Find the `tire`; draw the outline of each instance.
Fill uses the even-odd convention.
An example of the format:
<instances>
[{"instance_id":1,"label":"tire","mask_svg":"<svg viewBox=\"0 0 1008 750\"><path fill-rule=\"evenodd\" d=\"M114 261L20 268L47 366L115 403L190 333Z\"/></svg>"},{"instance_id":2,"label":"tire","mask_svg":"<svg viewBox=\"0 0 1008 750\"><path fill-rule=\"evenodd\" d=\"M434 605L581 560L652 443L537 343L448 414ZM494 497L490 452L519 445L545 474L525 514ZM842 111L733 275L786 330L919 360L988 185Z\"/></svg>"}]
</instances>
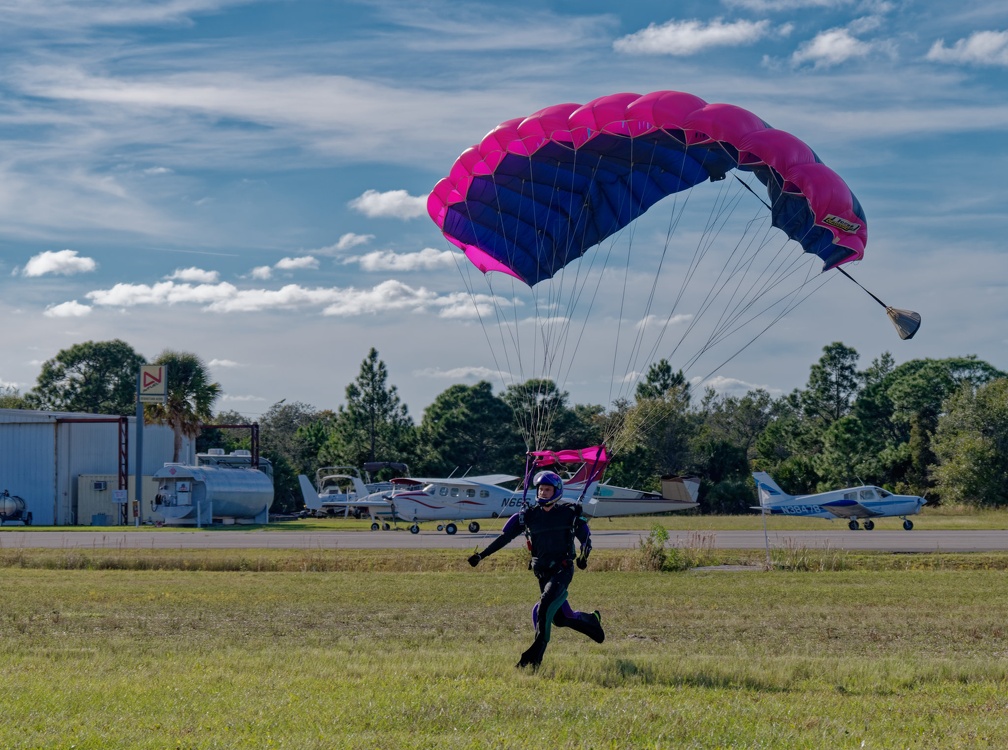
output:
<instances>
[{"instance_id":1,"label":"tire","mask_svg":"<svg viewBox=\"0 0 1008 750\"><path fill-rule=\"evenodd\" d=\"M447 535L452 535L456 534L457 530L457 526L453 523L448 523L445 527L445 531Z\"/></svg>"},{"instance_id":2,"label":"tire","mask_svg":"<svg viewBox=\"0 0 1008 750\"><path fill-rule=\"evenodd\" d=\"M468 528L469 532L474 534L479 532L480 528L480 524L474 521L469 523Z\"/></svg>"}]
</instances>

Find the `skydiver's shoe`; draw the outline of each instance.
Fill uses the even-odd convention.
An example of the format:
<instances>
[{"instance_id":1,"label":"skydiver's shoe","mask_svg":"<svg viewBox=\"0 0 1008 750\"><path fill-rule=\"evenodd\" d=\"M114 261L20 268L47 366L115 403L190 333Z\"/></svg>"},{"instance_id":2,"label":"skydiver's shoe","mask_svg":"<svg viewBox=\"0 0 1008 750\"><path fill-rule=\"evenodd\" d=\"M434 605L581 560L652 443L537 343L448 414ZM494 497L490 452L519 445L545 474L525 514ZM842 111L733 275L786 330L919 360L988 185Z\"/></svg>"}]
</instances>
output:
<instances>
[{"instance_id":1,"label":"skydiver's shoe","mask_svg":"<svg viewBox=\"0 0 1008 750\"><path fill-rule=\"evenodd\" d=\"M541 662L527 657L523 654L519 661L515 666L516 668L521 669L530 668L531 671L535 672L540 666Z\"/></svg>"},{"instance_id":2,"label":"skydiver's shoe","mask_svg":"<svg viewBox=\"0 0 1008 750\"><path fill-rule=\"evenodd\" d=\"M597 632L589 633L589 636L598 643L604 642L605 638L605 634L601 624L601 614L599 610L595 610L592 614L596 620L597 624Z\"/></svg>"},{"instance_id":3,"label":"skydiver's shoe","mask_svg":"<svg viewBox=\"0 0 1008 750\"><path fill-rule=\"evenodd\" d=\"M533 643L533 645L522 654L519 661L516 665L517 668L522 668L531 667L532 671L537 670L541 663L544 649L539 647L537 643Z\"/></svg>"}]
</instances>

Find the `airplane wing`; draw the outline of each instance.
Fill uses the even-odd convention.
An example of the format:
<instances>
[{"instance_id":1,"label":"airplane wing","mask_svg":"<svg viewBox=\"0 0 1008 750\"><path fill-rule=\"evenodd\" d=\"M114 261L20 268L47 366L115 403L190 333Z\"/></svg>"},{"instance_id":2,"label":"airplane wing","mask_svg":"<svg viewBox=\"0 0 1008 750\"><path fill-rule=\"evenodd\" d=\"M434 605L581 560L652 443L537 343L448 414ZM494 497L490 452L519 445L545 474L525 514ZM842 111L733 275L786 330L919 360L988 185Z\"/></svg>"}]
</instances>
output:
<instances>
[{"instance_id":1,"label":"airplane wing","mask_svg":"<svg viewBox=\"0 0 1008 750\"><path fill-rule=\"evenodd\" d=\"M391 502L384 500L366 499L348 501L327 501L322 503L322 507L327 508L341 509L346 508L364 508L376 510L391 509Z\"/></svg>"},{"instance_id":2,"label":"airplane wing","mask_svg":"<svg viewBox=\"0 0 1008 750\"><path fill-rule=\"evenodd\" d=\"M860 518L879 517L885 514L869 508L853 500L842 499L826 503L823 503L819 506L839 518Z\"/></svg>"}]
</instances>

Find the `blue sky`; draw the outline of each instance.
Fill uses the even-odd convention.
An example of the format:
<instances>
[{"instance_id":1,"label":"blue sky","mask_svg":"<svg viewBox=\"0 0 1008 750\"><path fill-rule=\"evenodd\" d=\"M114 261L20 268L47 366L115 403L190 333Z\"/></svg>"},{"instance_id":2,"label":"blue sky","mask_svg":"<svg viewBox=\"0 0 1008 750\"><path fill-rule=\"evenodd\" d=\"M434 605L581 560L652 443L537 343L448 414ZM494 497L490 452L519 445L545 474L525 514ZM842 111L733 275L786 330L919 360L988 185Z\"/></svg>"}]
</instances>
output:
<instances>
[{"instance_id":1,"label":"blue sky","mask_svg":"<svg viewBox=\"0 0 1008 750\"><path fill-rule=\"evenodd\" d=\"M256 416L282 398L334 409L374 345L414 418L453 382L502 381L448 245L425 213L426 195L459 154L499 122L560 102L584 102L612 92L674 89L744 107L807 142L856 192L870 221L867 253L851 274L888 303L920 312L925 322L914 341L899 341L880 308L849 282L835 278L707 381L726 393L762 386L777 395L803 385L823 346L838 339L860 352L862 367L887 350L899 361L972 354L1008 370L1007 150L1008 122L1008 12L1000 2L865 2L838 0L723 0L719 2L367 2L276 1L0 0L0 384L29 390L44 361L75 342L123 338L148 358L168 347L198 353L226 394L218 406ZM575 403L604 403L611 397L612 357L581 356L563 385Z\"/></svg>"}]
</instances>

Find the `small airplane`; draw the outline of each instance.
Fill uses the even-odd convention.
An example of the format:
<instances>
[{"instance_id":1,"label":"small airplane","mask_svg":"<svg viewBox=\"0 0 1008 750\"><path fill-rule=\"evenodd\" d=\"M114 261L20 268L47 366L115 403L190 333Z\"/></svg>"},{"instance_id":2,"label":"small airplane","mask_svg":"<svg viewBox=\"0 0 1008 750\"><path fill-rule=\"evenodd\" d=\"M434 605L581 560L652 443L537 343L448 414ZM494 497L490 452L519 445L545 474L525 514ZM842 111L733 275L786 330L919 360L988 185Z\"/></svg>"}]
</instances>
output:
<instances>
[{"instance_id":1,"label":"small airplane","mask_svg":"<svg viewBox=\"0 0 1008 750\"><path fill-rule=\"evenodd\" d=\"M519 483L517 490L501 485L521 479L515 475L500 474L439 478L398 478L391 480L388 487L362 494L363 480L353 481L353 474L332 474L328 483L321 474L334 469L320 469L317 493L304 475L299 478L306 505L310 509L315 506L324 513L371 517L371 530L390 529L390 522L407 522L412 533L420 532L419 522L441 521L437 528L451 535L458 533L457 521L468 521L468 530L475 534L481 529L477 519L497 518L518 512L524 502L531 502L535 494L527 494ZM585 515L592 517L651 514L696 507L699 484L696 480L677 477L663 477L661 494L644 492L600 483L600 479L608 459L603 446L586 449L534 452L531 456L533 469L578 465L565 479L565 502L583 502ZM339 486L340 491L324 494L325 488Z\"/></svg>"},{"instance_id":2,"label":"small airplane","mask_svg":"<svg viewBox=\"0 0 1008 750\"><path fill-rule=\"evenodd\" d=\"M468 528L471 533L477 533L481 527L474 519L494 518L508 513L507 508L517 508L521 501L520 494L516 499L514 490L504 487L499 483L516 480L516 476L501 474L453 478L394 478L384 487L370 491L360 478L345 474L330 475L329 484L320 483L320 489L314 500L309 496L316 493L305 475L299 477L306 507L319 506L315 514L368 516L372 519L371 530L390 529L390 522L402 521L410 523L409 531L419 533L419 523L427 521L448 521L437 528L451 535L456 533L458 528L455 522L469 520ZM339 487L339 491L322 494L327 487ZM339 481L350 482L350 485L338 485Z\"/></svg>"},{"instance_id":3,"label":"small airplane","mask_svg":"<svg viewBox=\"0 0 1008 750\"><path fill-rule=\"evenodd\" d=\"M907 516L917 514L927 502L923 497L896 495L876 486L864 486L840 489L818 494L794 496L785 493L775 482L770 475L764 472L753 472L761 505L752 508L773 515L816 517L832 520L838 518L848 519L848 526L852 531L860 528L859 519L864 519L863 528L869 531L874 528L873 518L896 516L903 519L903 529L913 530L914 524Z\"/></svg>"},{"instance_id":4,"label":"small airplane","mask_svg":"<svg viewBox=\"0 0 1008 750\"><path fill-rule=\"evenodd\" d=\"M364 510L353 503L357 500L363 500L374 492L391 490L391 482L365 482L356 468L343 465L318 468L314 487L306 475L298 476L307 514L315 516L341 516L360 518ZM365 464L365 471L369 472L388 467L398 471L408 472L408 467L404 464L387 462Z\"/></svg>"}]
</instances>

